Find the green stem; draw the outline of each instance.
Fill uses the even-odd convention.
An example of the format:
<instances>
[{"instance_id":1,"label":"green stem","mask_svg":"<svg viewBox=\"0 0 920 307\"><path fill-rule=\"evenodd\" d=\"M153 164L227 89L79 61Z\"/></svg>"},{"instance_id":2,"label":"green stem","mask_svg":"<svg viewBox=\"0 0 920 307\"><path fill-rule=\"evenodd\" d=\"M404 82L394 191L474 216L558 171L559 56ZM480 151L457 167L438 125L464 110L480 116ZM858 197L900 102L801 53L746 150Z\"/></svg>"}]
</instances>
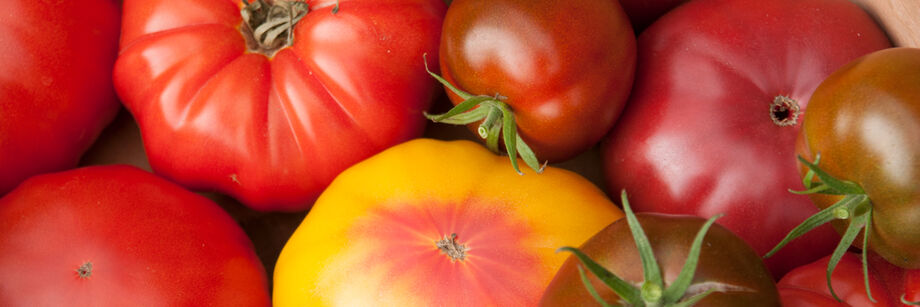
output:
<instances>
[{"instance_id":1,"label":"green stem","mask_svg":"<svg viewBox=\"0 0 920 307\"><path fill-rule=\"evenodd\" d=\"M796 194L811 194L844 195L841 200L810 217L796 227L772 250L766 254L764 258L770 257L789 242L819 226L836 219L848 220L848 225L830 258L826 272L826 282L830 293L838 301L842 301L837 295L832 285L832 274L839 262L861 232L863 236L861 252L861 259L865 290L869 299L875 303L869 284L867 253L873 214L873 206L868 196L862 188L854 182L837 179L821 169L818 164L821 155L817 153L815 162L811 163L799 156L798 160L809 169L803 179L804 191L789 191ZM816 186L812 187L814 176L820 180Z\"/></svg>"},{"instance_id":2,"label":"green stem","mask_svg":"<svg viewBox=\"0 0 920 307\"><path fill-rule=\"evenodd\" d=\"M295 25L309 12L309 6L303 1L275 1L270 4L263 0L259 0L249 3L243 0L243 7L240 12L243 22L240 30L246 39L248 51L265 55L271 57L281 49L291 46L294 40L293 34Z\"/></svg>"},{"instance_id":3,"label":"green stem","mask_svg":"<svg viewBox=\"0 0 920 307\"><path fill-rule=\"evenodd\" d=\"M579 261L617 294L630 306L643 306L647 307L666 306L691 306L716 290L712 289L681 301L689 288L698 264L704 238L715 221L723 215L720 214L708 219L697 233L692 243L684 266L676 279L669 287L665 288L660 268L651 248L651 243L638 221L635 214L632 210L625 191L621 191L621 199L627 222L631 234L639 252L641 261L643 265L644 277L641 289L619 278L576 248L568 247L561 248L557 251L567 251L573 253ZM603 305L608 306L597 293L582 269L578 266L582 281L590 294Z\"/></svg>"},{"instance_id":4,"label":"green stem","mask_svg":"<svg viewBox=\"0 0 920 307\"><path fill-rule=\"evenodd\" d=\"M826 276L828 288L831 294L838 302L843 302L837 295L832 285L832 274L837 265L857 236L866 224L868 220L869 214L862 214L856 216L851 219L849 225L837 247L835 249L831 256L826 272Z\"/></svg>"},{"instance_id":5,"label":"green stem","mask_svg":"<svg viewBox=\"0 0 920 307\"><path fill-rule=\"evenodd\" d=\"M535 154L519 135L514 114L510 106L503 101L504 97L497 95L492 96L480 95L473 95L458 88L442 77L432 72L429 68L427 62L427 54L423 54L425 71L449 90L464 100L443 114L436 115L425 113L426 117L434 122L461 125L466 125L482 121L477 130L477 134L486 141L487 147L494 152L498 153L499 134L503 137L504 144L513 168L518 174L523 175L518 164L517 157L520 156L529 167L539 174L543 172L545 165L541 166Z\"/></svg>"},{"instance_id":6,"label":"green stem","mask_svg":"<svg viewBox=\"0 0 920 307\"><path fill-rule=\"evenodd\" d=\"M845 208L847 213L847 217L852 216L849 212L852 212L851 208L856 206L868 199L865 195L846 195L842 200L820 211L807 219L790 231L784 239L780 242L771 250L762 257L769 258L793 240L801 236L822 225L839 218L838 209Z\"/></svg>"}]
</instances>

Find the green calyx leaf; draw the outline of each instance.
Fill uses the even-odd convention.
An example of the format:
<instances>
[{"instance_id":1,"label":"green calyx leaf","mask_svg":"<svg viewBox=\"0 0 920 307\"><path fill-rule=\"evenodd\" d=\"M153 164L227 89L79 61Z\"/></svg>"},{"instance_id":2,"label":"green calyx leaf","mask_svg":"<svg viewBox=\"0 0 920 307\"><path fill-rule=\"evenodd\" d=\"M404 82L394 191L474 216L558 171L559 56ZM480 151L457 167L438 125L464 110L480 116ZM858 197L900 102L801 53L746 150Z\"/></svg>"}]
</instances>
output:
<instances>
[{"instance_id":1,"label":"green calyx leaf","mask_svg":"<svg viewBox=\"0 0 920 307\"><path fill-rule=\"evenodd\" d=\"M711 289L681 301L690 286L698 264L704 238L713 224L722 214L712 217L706 221L696 235L691 245L687 260L678 276L669 287L665 287L661 271L653 252L650 241L642 228L630 206L625 190L621 194L621 199L629 228L639 252L643 266L644 278L641 289L621 279L597 263L578 249L570 247L564 247L557 250L571 252L596 276L615 292L630 306L691 306L716 290ZM581 267L577 267L581 275L582 281L592 297L604 306L611 306L602 299L587 277Z\"/></svg>"},{"instance_id":2,"label":"green calyx leaf","mask_svg":"<svg viewBox=\"0 0 920 307\"><path fill-rule=\"evenodd\" d=\"M859 204L867 201L868 197L864 195L848 195L838 202L824 209L813 215L791 230L781 242L777 244L774 248L763 256L763 258L768 258L772 256L790 242L816 228L838 218L840 214L838 209L845 209L847 213L848 217L852 216L851 212L854 212Z\"/></svg>"},{"instance_id":3,"label":"green calyx leaf","mask_svg":"<svg viewBox=\"0 0 920 307\"><path fill-rule=\"evenodd\" d=\"M642 301L641 297L641 293L639 289L631 284L623 280L590 258L577 248L569 247L562 247L556 252L565 251L573 253L586 268L603 282L627 303L633 306L640 306ZM586 278L582 280L587 285L591 283Z\"/></svg>"},{"instance_id":4,"label":"green calyx leaf","mask_svg":"<svg viewBox=\"0 0 920 307\"><path fill-rule=\"evenodd\" d=\"M708 219L698 232L693 242L685 264L678 276L668 289L665 291L664 296L665 301L674 302L678 301L685 294L691 283L699 261L699 256L701 252L702 245L705 235L718 218L720 218L725 214L719 214ZM696 300L702 299L706 295L703 295Z\"/></svg>"},{"instance_id":5,"label":"green calyx leaf","mask_svg":"<svg viewBox=\"0 0 920 307\"><path fill-rule=\"evenodd\" d=\"M837 265L844 255L849 247L855 240L860 231L865 229L871 216L871 212L853 217L850 222L839 243L832 254L826 272L826 279L829 290L831 294L838 302L843 302L836 294L832 284L832 274ZM863 254L862 261L864 276L864 282L867 293L871 300L875 302L871 295L868 282L868 269L865 255L866 251L864 248L862 251Z\"/></svg>"},{"instance_id":6,"label":"green calyx leaf","mask_svg":"<svg viewBox=\"0 0 920 307\"><path fill-rule=\"evenodd\" d=\"M652 283L660 288L664 288L664 284L661 272L647 236L644 232L629 204L626 192L624 189L621 193L621 201L628 225L640 255L643 266L644 277L646 283Z\"/></svg>"},{"instance_id":7,"label":"green calyx leaf","mask_svg":"<svg viewBox=\"0 0 920 307\"><path fill-rule=\"evenodd\" d=\"M545 169L546 163L541 165L533 151L520 136L518 132L514 114L509 105L503 101L505 97L499 96L473 95L458 88L442 77L432 72L427 65L427 53L423 56L426 72L452 92L464 100L445 113L434 115L425 113L426 118L435 122L459 125L465 125L482 121L477 130L478 135L485 140L488 148L494 152L499 153L498 141L501 134L513 168L518 174L523 175L518 164L517 157L520 156L524 160L525 164L539 174Z\"/></svg>"},{"instance_id":8,"label":"green calyx leaf","mask_svg":"<svg viewBox=\"0 0 920 307\"><path fill-rule=\"evenodd\" d=\"M830 294L838 301L842 301L836 294L832 284L832 274L839 262L862 230L863 237L861 258L865 290L870 300L874 302L869 285L867 256L869 232L871 227L873 207L869 197L859 185L853 182L838 179L823 171L818 165L821 154L817 154L814 164L809 162L800 156L798 160L809 169L802 180L806 191L789 191L796 194L817 194L840 195L844 196L840 201L820 211L807 219L790 231L790 233L770 251L764 255L764 259L770 257L791 241L801 236L815 228L831 221L839 219L849 221L840 241L833 252L829 261L826 273L826 280ZM814 183L814 177L818 178L819 182Z\"/></svg>"},{"instance_id":9,"label":"green calyx leaf","mask_svg":"<svg viewBox=\"0 0 920 307\"><path fill-rule=\"evenodd\" d=\"M822 191L823 194L843 195L856 194L865 194L864 190L857 184L850 181L840 180L828 174L818 167L817 162L821 158L819 157L814 164L807 161L803 157L799 156L797 159L809 169L809 174L812 173L817 176L820 181L820 185L824 185L828 187L827 191ZM805 177L809 177L807 173ZM810 177L808 181L811 182Z\"/></svg>"},{"instance_id":10,"label":"green calyx leaf","mask_svg":"<svg viewBox=\"0 0 920 307\"><path fill-rule=\"evenodd\" d=\"M605 307L613 306L605 301L598 293L593 285L590 281L584 270L581 266L576 266L577 269L580 275L581 280L592 297L600 304Z\"/></svg>"}]
</instances>

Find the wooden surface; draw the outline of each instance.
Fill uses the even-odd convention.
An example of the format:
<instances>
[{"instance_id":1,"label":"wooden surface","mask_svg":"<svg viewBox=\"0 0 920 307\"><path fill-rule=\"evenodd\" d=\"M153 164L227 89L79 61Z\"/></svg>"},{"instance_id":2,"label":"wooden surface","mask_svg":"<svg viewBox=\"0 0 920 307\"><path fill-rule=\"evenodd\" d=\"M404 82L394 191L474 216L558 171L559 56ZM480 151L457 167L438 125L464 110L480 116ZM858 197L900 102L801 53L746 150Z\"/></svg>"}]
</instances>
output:
<instances>
[{"instance_id":1,"label":"wooden surface","mask_svg":"<svg viewBox=\"0 0 920 307\"><path fill-rule=\"evenodd\" d=\"M217 202L237 220L252 240L256 249L266 268L270 280L275 261L285 242L304 217L307 212L287 213L269 213L253 211L228 197L213 193L201 193ZM85 155L81 165L115 164L128 164L150 170L137 126L129 114L123 110L112 124L100 137L96 144ZM853 0L861 5L878 20L896 45L903 46L920 47L920 0ZM596 147L570 161L555 166L572 170L584 176L602 188L603 183L599 151ZM440 139L472 139L474 135L463 127L430 124L425 136ZM437 110L448 108L447 102L442 98L436 105Z\"/></svg>"},{"instance_id":2,"label":"wooden surface","mask_svg":"<svg viewBox=\"0 0 920 307\"><path fill-rule=\"evenodd\" d=\"M893 43L897 46L915 47L920 48L920 0L850 0L861 5L885 29Z\"/></svg>"}]
</instances>

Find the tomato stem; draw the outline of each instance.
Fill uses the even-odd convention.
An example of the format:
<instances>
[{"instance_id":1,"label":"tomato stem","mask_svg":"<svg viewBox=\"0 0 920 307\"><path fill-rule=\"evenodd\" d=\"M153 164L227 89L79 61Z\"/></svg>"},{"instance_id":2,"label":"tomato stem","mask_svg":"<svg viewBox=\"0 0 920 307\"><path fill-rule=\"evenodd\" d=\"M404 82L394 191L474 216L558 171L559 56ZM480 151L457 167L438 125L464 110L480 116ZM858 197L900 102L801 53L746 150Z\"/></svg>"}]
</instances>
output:
<instances>
[{"instance_id":1,"label":"tomato stem","mask_svg":"<svg viewBox=\"0 0 920 307\"><path fill-rule=\"evenodd\" d=\"M546 162L541 165L532 150L520 136L518 132L514 114L510 106L502 100L508 99L497 94L492 96L482 95L473 95L458 88L440 76L434 73L428 68L427 59L427 54L423 54L424 65L427 72L444 86L464 100L445 113L439 114L424 114L427 118L435 122L459 125L470 124L481 121L477 129L477 134L486 141L487 147L492 151L498 153L498 136L502 135L506 150L514 171L523 176L518 165L517 157L520 156L529 167L539 174L545 169Z\"/></svg>"},{"instance_id":2,"label":"tomato stem","mask_svg":"<svg viewBox=\"0 0 920 307\"><path fill-rule=\"evenodd\" d=\"M247 0L243 0L244 6L240 11L243 21L240 31L247 40L247 48L249 52L258 53L271 57L281 49L291 46L294 40L293 34L295 25L309 12L309 6L305 2L297 1L287 1L267 2L263 0L257 0L248 4Z\"/></svg>"},{"instance_id":3,"label":"tomato stem","mask_svg":"<svg viewBox=\"0 0 920 307\"><path fill-rule=\"evenodd\" d=\"M835 178L824 171L817 165L820 159L820 154L818 154L813 164L798 156L799 161L809 168L803 180L806 191L789 191L798 194L818 194L839 195L844 196L841 200L811 216L790 231L772 250L765 254L764 258L770 257L791 241L822 225L834 220L847 220L848 224L838 244L832 254L826 272L827 285L830 293L838 301L842 301L836 294L832 284L832 274L840 260L861 231L863 236L862 249L862 260L865 290L870 300L874 302L869 285L868 266L866 257L873 213L873 206L868 196L862 188L856 183ZM815 185L812 181L816 176L820 181Z\"/></svg>"},{"instance_id":4,"label":"tomato stem","mask_svg":"<svg viewBox=\"0 0 920 307\"><path fill-rule=\"evenodd\" d=\"M643 264L644 280L639 288L623 280L612 273L576 248L568 247L563 247L558 250L571 252L590 271L602 281L630 306L691 306L716 290L712 288L682 301L691 283L698 264L704 238L715 221L723 215L719 214L708 219L697 233L692 243L685 263L677 278L667 287L665 287L660 268L653 252L648 238L631 208L625 190L621 191L621 200L627 223ZM604 306L609 306L596 292L579 265L578 270L582 275L582 281L595 299Z\"/></svg>"}]
</instances>

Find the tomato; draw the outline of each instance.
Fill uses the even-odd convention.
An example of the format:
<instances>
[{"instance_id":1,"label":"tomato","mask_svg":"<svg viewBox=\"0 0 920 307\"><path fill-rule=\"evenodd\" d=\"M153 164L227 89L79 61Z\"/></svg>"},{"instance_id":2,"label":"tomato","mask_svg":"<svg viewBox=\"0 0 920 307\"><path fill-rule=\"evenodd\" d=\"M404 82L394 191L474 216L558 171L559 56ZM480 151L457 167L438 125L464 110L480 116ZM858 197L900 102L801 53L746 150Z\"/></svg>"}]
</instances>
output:
<instances>
[{"instance_id":1,"label":"tomato","mask_svg":"<svg viewBox=\"0 0 920 307\"><path fill-rule=\"evenodd\" d=\"M661 16L689 0L619 0L626 14L628 15L634 29L639 32L645 29Z\"/></svg>"},{"instance_id":2,"label":"tomato","mask_svg":"<svg viewBox=\"0 0 920 307\"><path fill-rule=\"evenodd\" d=\"M555 272L566 258L554 252L558 246L580 244L592 235L621 216L622 212L592 183L572 172L550 167L540 176L519 176L512 171L509 161L470 141L442 141L418 139L393 147L348 169L333 181L283 248L275 268L273 297L275 306L506 306L535 305Z\"/></svg>"},{"instance_id":3,"label":"tomato","mask_svg":"<svg viewBox=\"0 0 920 307\"><path fill-rule=\"evenodd\" d=\"M683 297L690 297L713 290L692 306L779 306L779 297L774 280L758 254L740 238L718 224L714 224L705 235L700 246L696 271ZM706 220L698 217L649 213L636 214L636 219L644 230L659 266L665 285L672 286L689 258L691 244ZM599 232L581 246L579 250L618 277L631 284L643 285L644 265L640 258L640 253L625 219L620 219ZM548 287L541 302L542 306L593 306L598 305L587 290L575 266L580 265L577 258L571 256L563 265ZM590 275L589 280L601 298L606 302L621 304L622 299L594 275Z\"/></svg>"},{"instance_id":4,"label":"tomato","mask_svg":"<svg viewBox=\"0 0 920 307\"><path fill-rule=\"evenodd\" d=\"M421 135L425 124L423 113L429 106L438 89L423 67L423 54L436 61L438 37L446 8L442 0L392 0L254 1L245 7L240 0L195 0L179 2L161 0L127 0L124 5L124 20L120 54L114 70L115 88L139 124L150 164L156 173L194 189L216 190L230 195L256 210L304 211L335 176L345 168L388 147Z\"/></svg>"},{"instance_id":5,"label":"tomato","mask_svg":"<svg viewBox=\"0 0 920 307\"><path fill-rule=\"evenodd\" d=\"M867 252L867 263L873 278L878 278L886 288L887 294L891 298L896 302L900 301L902 297L906 302L920 302L920 269L904 269L891 264L873 252ZM872 292L873 297L877 297L876 292ZM896 306L910 306L905 304Z\"/></svg>"},{"instance_id":6,"label":"tomato","mask_svg":"<svg viewBox=\"0 0 920 307\"><path fill-rule=\"evenodd\" d=\"M269 302L266 276L249 240L232 218L213 202L149 173L127 166L98 166L32 177L0 200L0 284L0 306L266 306Z\"/></svg>"},{"instance_id":7,"label":"tomato","mask_svg":"<svg viewBox=\"0 0 920 307\"><path fill-rule=\"evenodd\" d=\"M778 286L784 305L791 306L901 306L898 302L900 296L892 297L884 290L888 288L897 289L896 285L886 285L877 271L870 267L870 273L869 284L874 302L870 301L865 288L861 261L858 254L846 253L841 260L832 275L832 284L836 294L843 302L835 300L829 290L826 278L826 272L830 256L825 257L817 261L792 270L778 282Z\"/></svg>"},{"instance_id":8,"label":"tomato","mask_svg":"<svg viewBox=\"0 0 920 307\"><path fill-rule=\"evenodd\" d=\"M461 91L487 98L507 111L502 113L494 131L487 122L480 134L496 135L503 130L506 136L504 144L525 142L536 156L530 166L537 169L537 160L555 162L564 161L594 146L612 126L628 97L635 69L635 36L618 2L613 0L564 1L502 0L458 0L452 2L444 21L440 50L440 66L444 79ZM448 97L457 105L467 99L451 91ZM507 135L519 135L522 142L516 142L513 136L508 139ZM503 128L501 122L510 118L514 120L504 125L510 128ZM506 149L510 151L520 145L515 144ZM487 117L486 111L476 121ZM470 125L473 130L479 130L478 125Z\"/></svg>"},{"instance_id":9,"label":"tomato","mask_svg":"<svg viewBox=\"0 0 920 307\"><path fill-rule=\"evenodd\" d=\"M786 190L803 188L795 153L795 144L801 125L798 113L805 112L810 95L823 79L851 60L875 50L889 46L888 40L869 15L848 1L824 0L731 1L723 0L701 0L689 2L661 18L641 35L638 42L639 61L635 87L627 107L603 145L603 158L608 192L627 189L636 204L636 210L707 217L720 213L727 214L719 222L748 242L760 254L764 254L780 241L788 231L817 211L806 196L791 194ZM830 253L837 236L830 227L822 227L767 260L767 265L776 277L793 268L813 261Z\"/></svg>"},{"instance_id":10,"label":"tomato","mask_svg":"<svg viewBox=\"0 0 920 307\"><path fill-rule=\"evenodd\" d=\"M807 161L815 161L821 155L816 166L834 178L851 182L859 187L865 197L866 214L870 215L868 247L894 265L905 268L920 269L920 197L920 123L920 60L920 48L894 48L876 52L854 61L828 77L814 93L810 109L805 118L797 152ZM812 199L820 209L829 208L845 196L818 194L812 194ZM851 225L856 230L863 228L855 222L861 217L856 213L848 219L832 222L841 233ZM856 246L862 247L862 240L856 240Z\"/></svg>"},{"instance_id":11,"label":"tomato","mask_svg":"<svg viewBox=\"0 0 920 307\"><path fill-rule=\"evenodd\" d=\"M62 170L76 166L81 156L90 146L105 126L114 118L119 107L113 88L111 74L116 56L120 14L118 3L113 0L49 1L5 0L0 26L0 116L0 195L5 194L25 179L37 174Z\"/></svg>"}]
</instances>

